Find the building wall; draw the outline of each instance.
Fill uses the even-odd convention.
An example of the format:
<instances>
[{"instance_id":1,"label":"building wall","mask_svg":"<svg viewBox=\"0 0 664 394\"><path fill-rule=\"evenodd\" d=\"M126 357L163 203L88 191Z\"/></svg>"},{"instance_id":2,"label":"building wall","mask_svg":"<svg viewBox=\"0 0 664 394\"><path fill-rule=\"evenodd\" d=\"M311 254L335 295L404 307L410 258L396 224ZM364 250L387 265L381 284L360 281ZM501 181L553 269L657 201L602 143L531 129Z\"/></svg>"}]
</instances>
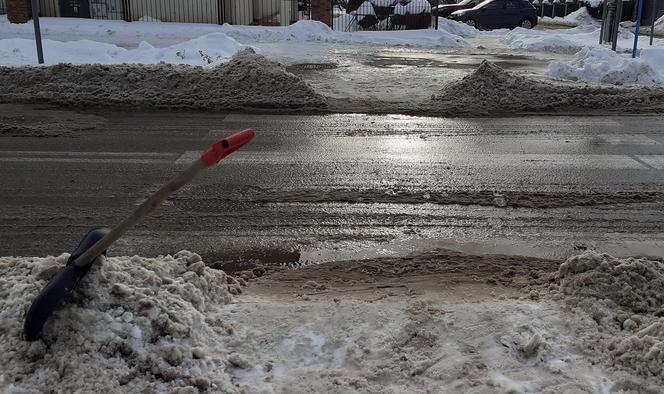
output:
<instances>
[{"instance_id":1,"label":"building wall","mask_svg":"<svg viewBox=\"0 0 664 394\"><path fill-rule=\"evenodd\" d=\"M221 21L233 24L277 24L286 25L298 21L298 0L149 0L83 0L89 5L89 16L94 19L123 19L123 2L128 1L130 5L132 21L156 19L163 22L206 23L216 24ZM40 0L41 17L57 17L61 16L59 0ZM0 14L4 5L7 0L0 0ZM219 9L219 3L223 4L223 10ZM331 0L325 0L328 4Z\"/></svg>"},{"instance_id":2,"label":"building wall","mask_svg":"<svg viewBox=\"0 0 664 394\"><path fill-rule=\"evenodd\" d=\"M131 0L131 17L133 21L139 20L143 17L150 17L165 22L202 23L218 23L218 4L216 0L189 0L185 1L179 0L152 0L148 1L142 0Z\"/></svg>"}]
</instances>

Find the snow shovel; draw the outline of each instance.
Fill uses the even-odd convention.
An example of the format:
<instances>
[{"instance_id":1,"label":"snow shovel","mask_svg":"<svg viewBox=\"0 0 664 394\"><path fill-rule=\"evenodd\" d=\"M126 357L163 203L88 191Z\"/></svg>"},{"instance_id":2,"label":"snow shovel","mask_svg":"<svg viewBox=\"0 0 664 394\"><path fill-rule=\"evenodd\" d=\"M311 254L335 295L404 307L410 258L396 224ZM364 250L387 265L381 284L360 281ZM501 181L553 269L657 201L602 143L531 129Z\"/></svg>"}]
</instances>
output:
<instances>
[{"instance_id":1,"label":"snow shovel","mask_svg":"<svg viewBox=\"0 0 664 394\"><path fill-rule=\"evenodd\" d=\"M87 234L68 260L66 265L52 278L33 302L26 315L24 326L24 340L33 341L37 339L43 326L53 312L70 292L75 289L90 268L93 262L100 256L131 227L145 217L156 208L170 195L189 182L206 168L212 166L252 140L254 133L251 128L227 137L215 143L204 152L202 156L176 177L162 187L145 201L127 218L113 229L96 229Z\"/></svg>"}]
</instances>

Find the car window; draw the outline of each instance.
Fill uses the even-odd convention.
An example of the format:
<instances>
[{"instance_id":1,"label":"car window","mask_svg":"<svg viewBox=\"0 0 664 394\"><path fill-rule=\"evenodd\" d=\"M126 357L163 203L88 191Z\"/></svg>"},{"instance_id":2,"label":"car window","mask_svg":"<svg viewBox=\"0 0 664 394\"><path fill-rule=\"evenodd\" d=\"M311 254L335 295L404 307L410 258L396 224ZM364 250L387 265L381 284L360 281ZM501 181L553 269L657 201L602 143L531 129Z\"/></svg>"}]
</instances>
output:
<instances>
[{"instance_id":1,"label":"car window","mask_svg":"<svg viewBox=\"0 0 664 394\"><path fill-rule=\"evenodd\" d=\"M514 9L521 8L519 4L515 1L512 0L508 0L506 3L506 8L509 9Z\"/></svg>"},{"instance_id":2,"label":"car window","mask_svg":"<svg viewBox=\"0 0 664 394\"><path fill-rule=\"evenodd\" d=\"M486 5L490 3L495 0L488 0L481 2L474 7L472 8L474 9L478 9L482 8Z\"/></svg>"},{"instance_id":3,"label":"car window","mask_svg":"<svg viewBox=\"0 0 664 394\"><path fill-rule=\"evenodd\" d=\"M485 5L481 8L488 9L494 9L503 8L501 7L505 4L501 1L492 1L487 3L482 3Z\"/></svg>"}]
</instances>

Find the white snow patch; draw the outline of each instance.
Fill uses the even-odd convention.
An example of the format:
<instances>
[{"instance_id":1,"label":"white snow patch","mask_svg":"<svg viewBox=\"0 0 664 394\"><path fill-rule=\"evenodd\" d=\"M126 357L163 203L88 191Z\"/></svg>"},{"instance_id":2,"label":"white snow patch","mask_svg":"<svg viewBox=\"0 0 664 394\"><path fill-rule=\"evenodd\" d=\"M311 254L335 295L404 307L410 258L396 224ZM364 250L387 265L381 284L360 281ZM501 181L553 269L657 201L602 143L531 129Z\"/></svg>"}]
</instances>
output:
<instances>
[{"instance_id":1,"label":"white snow patch","mask_svg":"<svg viewBox=\"0 0 664 394\"><path fill-rule=\"evenodd\" d=\"M541 25L544 24L566 26L578 26L587 25L600 26L601 21L597 20L590 15L586 7L583 7L575 11L564 17L557 17L553 18L549 17L541 17L539 21Z\"/></svg>"},{"instance_id":2,"label":"white snow patch","mask_svg":"<svg viewBox=\"0 0 664 394\"><path fill-rule=\"evenodd\" d=\"M462 22L454 21L450 19L442 17L438 17L438 29L441 30L447 31L448 33L460 36L476 36L487 32L483 32Z\"/></svg>"},{"instance_id":3,"label":"white snow patch","mask_svg":"<svg viewBox=\"0 0 664 394\"><path fill-rule=\"evenodd\" d=\"M397 0L371 0L371 2L374 6L381 7L388 7L393 6L399 1Z\"/></svg>"},{"instance_id":4,"label":"white snow patch","mask_svg":"<svg viewBox=\"0 0 664 394\"><path fill-rule=\"evenodd\" d=\"M463 38L443 30L427 29L423 30L389 31L343 32L333 30L328 26L318 21L300 21L292 25L285 27L244 26L223 25L221 28L224 33L242 43L265 43L289 41L310 42L319 42L360 45L388 45L431 48L440 47L465 47L470 45Z\"/></svg>"},{"instance_id":5,"label":"white snow patch","mask_svg":"<svg viewBox=\"0 0 664 394\"><path fill-rule=\"evenodd\" d=\"M49 40L43 40L45 65L51 65L61 63L84 64L156 64L160 63L196 65L200 66L228 61L234 54L247 47L224 34L219 32L209 34L164 48L157 48L144 41L139 44L138 48L127 49L111 44L87 40L64 42ZM18 38L0 40L0 64L10 66L37 65L35 40Z\"/></svg>"},{"instance_id":6,"label":"white snow patch","mask_svg":"<svg viewBox=\"0 0 664 394\"><path fill-rule=\"evenodd\" d=\"M532 51L545 51L569 53L574 53L585 47L598 47L599 34L600 28L590 25L584 25L569 29L543 30L529 30L518 27L505 35L501 40L511 48L516 49ZM634 37L633 33L625 30L621 30L618 37L618 50L623 51L631 50Z\"/></svg>"},{"instance_id":7,"label":"white snow patch","mask_svg":"<svg viewBox=\"0 0 664 394\"><path fill-rule=\"evenodd\" d=\"M97 20L73 18L40 18L42 36L46 39L61 41L78 41L83 38L97 42L110 43L123 47L134 47L144 41L155 47L171 46L179 43L213 33L223 33L243 44L290 42L321 42L358 45L389 45L431 48L442 47L464 47L469 45L463 38L445 31L428 30L412 31L393 31L349 32L335 31L323 23L315 21L300 21L290 26L282 27L251 26L171 23L129 22L113 20ZM0 38L19 38L32 39L34 32L31 21L25 24L10 24L5 16L0 16ZM344 15L339 17L350 23L353 15Z\"/></svg>"},{"instance_id":8,"label":"white snow patch","mask_svg":"<svg viewBox=\"0 0 664 394\"><path fill-rule=\"evenodd\" d=\"M375 15L375 12L372 3L368 1L365 1L360 5L356 11L354 11L356 14L361 15Z\"/></svg>"},{"instance_id":9,"label":"white snow patch","mask_svg":"<svg viewBox=\"0 0 664 394\"><path fill-rule=\"evenodd\" d=\"M570 61L556 61L551 63L547 72L550 77L579 81L622 85L627 84L651 85L664 83L664 71L661 67L664 62L664 48L646 48L641 51L641 58L632 59L629 54L618 54L606 48L599 47L591 48L581 49Z\"/></svg>"},{"instance_id":10,"label":"white snow patch","mask_svg":"<svg viewBox=\"0 0 664 394\"><path fill-rule=\"evenodd\" d=\"M431 5L428 0L412 0L410 3L406 4L406 12L410 14L414 14L429 13L431 12Z\"/></svg>"}]
</instances>

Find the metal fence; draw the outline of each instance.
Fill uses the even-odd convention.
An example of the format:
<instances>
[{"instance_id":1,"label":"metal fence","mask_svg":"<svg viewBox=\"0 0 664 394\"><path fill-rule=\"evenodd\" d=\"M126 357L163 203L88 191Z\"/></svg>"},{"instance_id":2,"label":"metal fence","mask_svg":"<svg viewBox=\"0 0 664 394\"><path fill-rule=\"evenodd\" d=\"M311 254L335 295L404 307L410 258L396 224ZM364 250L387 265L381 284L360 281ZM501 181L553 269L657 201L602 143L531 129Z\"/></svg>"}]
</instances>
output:
<instances>
[{"instance_id":1,"label":"metal fence","mask_svg":"<svg viewBox=\"0 0 664 394\"><path fill-rule=\"evenodd\" d=\"M160 22L200 23L219 24L226 23L244 25L288 25L302 19L310 19L310 0L40 0L40 15L48 17L73 17L112 20ZM4 0L0 0L0 5L4 4Z\"/></svg>"},{"instance_id":2,"label":"metal fence","mask_svg":"<svg viewBox=\"0 0 664 394\"><path fill-rule=\"evenodd\" d=\"M442 0L384 0L378 1L332 0L333 8L333 29L340 31L379 30L402 30L438 28L437 11L438 5L444 4Z\"/></svg>"}]
</instances>

